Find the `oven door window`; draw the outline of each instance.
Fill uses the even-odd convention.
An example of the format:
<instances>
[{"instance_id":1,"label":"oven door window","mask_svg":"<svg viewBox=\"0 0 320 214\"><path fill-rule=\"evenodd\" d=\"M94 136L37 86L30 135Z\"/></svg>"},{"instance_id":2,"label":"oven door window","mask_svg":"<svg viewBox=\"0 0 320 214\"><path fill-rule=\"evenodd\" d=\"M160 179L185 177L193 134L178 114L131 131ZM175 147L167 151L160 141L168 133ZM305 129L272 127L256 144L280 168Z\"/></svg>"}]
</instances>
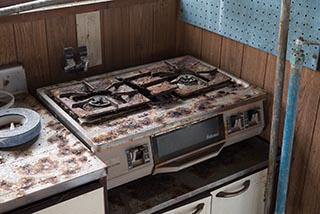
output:
<instances>
[{"instance_id":1,"label":"oven door window","mask_svg":"<svg viewBox=\"0 0 320 214\"><path fill-rule=\"evenodd\" d=\"M207 146L212 144L217 143L224 139L224 130L223 119L222 114L213 118L191 125L182 128L171 132L156 136L151 139L153 147L154 153L154 160L156 164L166 161L179 156Z\"/></svg>"}]
</instances>

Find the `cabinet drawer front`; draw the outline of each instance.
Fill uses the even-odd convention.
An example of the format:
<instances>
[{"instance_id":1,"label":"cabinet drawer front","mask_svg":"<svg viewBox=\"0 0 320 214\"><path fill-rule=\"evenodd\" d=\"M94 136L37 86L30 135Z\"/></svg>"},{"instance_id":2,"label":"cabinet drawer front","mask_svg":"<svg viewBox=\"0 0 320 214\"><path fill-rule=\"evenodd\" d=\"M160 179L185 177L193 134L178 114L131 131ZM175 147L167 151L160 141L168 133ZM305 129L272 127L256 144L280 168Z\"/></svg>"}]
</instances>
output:
<instances>
[{"instance_id":1,"label":"cabinet drawer front","mask_svg":"<svg viewBox=\"0 0 320 214\"><path fill-rule=\"evenodd\" d=\"M265 169L242 179L211 192L212 198L212 214L262 214L264 210L264 194L266 182L267 173L267 169Z\"/></svg>"},{"instance_id":2,"label":"cabinet drawer front","mask_svg":"<svg viewBox=\"0 0 320 214\"><path fill-rule=\"evenodd\" d=\"M100 188L92 191L76 197L60 203L50 207L46 208L35 213L36 214L58 214L56 213L65 214L105 214L104 203L104 191L102 187Z\"/></svg>"},{"instance_id":3,"label":"cabinet drawer front","mask_svg":"<svg viewBox=\"0 0 320 214\"><path fill-rule=\"evenodd\" d=\"M164 213L165 214L211 214L211 196L209 196L207 197L202 199L177 208Z\"/></svg>"}]
</instances>

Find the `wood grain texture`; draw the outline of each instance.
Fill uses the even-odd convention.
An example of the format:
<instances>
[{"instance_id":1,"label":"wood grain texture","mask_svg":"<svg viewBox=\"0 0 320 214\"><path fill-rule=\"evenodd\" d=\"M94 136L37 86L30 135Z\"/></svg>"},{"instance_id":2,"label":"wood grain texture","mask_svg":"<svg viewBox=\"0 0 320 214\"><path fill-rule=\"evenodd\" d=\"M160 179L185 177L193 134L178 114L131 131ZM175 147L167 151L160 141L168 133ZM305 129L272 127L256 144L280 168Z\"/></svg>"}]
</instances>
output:
<instances>
[{"instance_id":1,"label":"wood grain texture","mask_svg":"<svg viewBox=\"0 0 320 214\"><path fill-rule=\"evenodd\" d=\"M1 24L0 27L0 65L3 65L12 63L17 61L17 55L16 51L15 40L14 29L12 24Z\"/></svg>"},{"instance_id":2,"label":"wood grain texture","mask_svg":"<svg viewBox=\"0 0 320 214\"><path fill-rule=\"evenodd\" d=\"M115 8L113 9L107 9L103 11L103 15L104 45L105 59L104 57L105 64L106 71L110 71L118 69L125 68L130 66L130 45L129 22L129 8Z\"/></svg>"},{"instance_id":3,"label":"wood grain texture","mask_svg":"<svg viewBox=\"0 0 320 214\"><path fill-rule=\"evenodd\" d=\"M178 24L179 25L178 38L179 41L177 45L178 53L180 55L184 55L186 54L194 56L200 58L201 54L202 42L202 29L199 28L182 22L183 21L179 21Z\"/></svg>"},{"instance_id":4,"label":"wood grain texture","mask_svg":"<svg viewBox=\"0 0 320 214\"><path fill-rule=\"evenodd\" d=\"M264 106L265 108L265 121L266 125L261 135L264 139L269 140L270 138L271 121L272 113L273 100L274 86L275 75L276 65L276 56L274 56L270 54L268 54L267 59L266 69L265 73L265 77L263 87L265 91L266 89L267 95L267 100Z\"/></svg>"},{"instance_id":5,"label":"wood grain texture","mask_svg":"<svg viewBox=\"0 0 320 214\"><path fill-rule=\"evenodd\" d=\"M266 68L267 58L268 54L267 53L251 47L245 45L244 49L242 62L241 73L241 78L247 81L260 87L263 87Z\"/></svg>"},{"instance_id":6,"label":"wood grain texture","mask_svg":"<svg viewBox=\"0 0 320 214\"><path fill-rule=\"evenodd\" d=\"M221 48L222 40L222 36L215 34L205 30L202 30L202 41L201 54L201 58L205 61L213 65L218 67L220 66Z\"/></svg>"},{"instance_id":7,"label":"wood grain texture","mask_svg":"<svg viewBox=\"0 0 320 214\"><path fill-rule=\"evenodd\" d=\"M175 56L176 32L176 22L175 22L177 15L177 1L167 0L158 0L154 5L154 22L153 27L154 25L153 34L153 56L155 60L158 60L168 58Z\"/></svg>"},{"instance_id":8,"label":"wood grain texture","mask_svg":"<svg viewBox=\"0 0 320 214\"><path fill-rule=\"evenodd\" d=\"M18 60L20 62L24 65L26 72L27 81L30 92L34 92L36 88L47 85L52 82L50 77L48 57L47 42L45 23L42 19L42 21L29 22L16 24L14 26L16 38L16 44L17 48Z\"/></svg>"},{"instance_id":9,"label":"wood grain texture","mask_svg":"<svg viewBox=\"0 0 320 214\"><path fill-rule=\"evenodd\" d=\"M308 212L303 212L301 203L301 200L305 202L314 196L317 196L314 191L310 187L310 185L318 185L319 180L315 184L313 178L306 178L306 174L309 170L320 169L313 165L308 167L308 162L309 158L314 159L314 154L310 152L310 150L312 143L312 138L313 134L319 132L319 130L315 129L315 121L316 121L318 105L320 100L320 91L314 89L319 86L320 78L320 74L305 68L302 71L302 75L299 96L299 103L297 111L297 116L293 152L293 157L291 165L289 191L288 202L289 200L288 209L288 213L293 213L299 211L299 213L320 213L314 210L307 208ZM320 149L319 144L315 143L316 149ZM304 191L305 183L308 189ZM303 192L307 193L302 199ZM320 192L318 192L318 196L320 198ZM320 138L317 138L318 143Z\"/></svg>"},{"instance_id":10,"label":"wood grain texture","mask_svg":"<svg viewBox=\"0 0 320 214\"><path fill-rule=\"evenodd\" d=\"M89 63L89 67L97 66L102 64L102 49L101 34L100 11L93 11L95 12L84 13L78 14L76 15L77 37L78 46L83 46L84 44L87 48Z\"/></svg>"},{"instance_id":11,"label":"wood grain texture","mask_svg":"<svg viewBox=\"0 0 320 214\"><path fill-rule=\"evenodd\" d=\"M220 65L221 69L222 69L238 77L240 77L241 74L242 58L243 53L244 45L233 40L223 37L222 41L221 58Z\"/></svg>"},{"instance_id":12,"label":"wood grain texture","mask_svg":"<svg viewBox=\"0 0 320 214\"><path fill-rule=\"evenodd\" d=\"M109 8L119 8L126 7L134 5L139 5L147 3L157 2L158 0L102 0L98 2L92 2L85 4L78 4L76 5L72 2L68 4L64 4L64 6L58 7L53 7L49 9L37 10L33 12L21 13L16 15L4 16L0 17L0 23L19 23L23 22L41 20L49 18L65 16L95 11L102 10ZM173 3L176 0L172 0Z\"/></svg>"},{"instance_id":13,"label":"wood grain texture","mask_svg":"<svg viewBox=\"0 0 320 214\"><path fill-rule=\"evenodd\" d=\"M307 166L307 170L304 182L305 183L302 196L300 213L316 214L320 213L320 193L319 195L320 190L320 186L319 182L320 178L320 167L319 163L320 149L319 143L320 135L320 111L319 106L320 108L320 101L318 105L316 122L313 137L312 142L310 146L310 151L309 155L310 157Z\"/></svg>"},{"instance_id":14,"label":"wood grain texture","mask_svg":"<svg viewBox=\"0 0 320 214\"><path fill-rule=\"evenodd\" d=\"M151 4L135 5L129 8L129 36L130 46L129 50L130 56L130 65L135 66L133 65L138 65L146 63L151 62L153 58L152 56L153 46L153 19L154 21L153 13L154 3L149 3Z\"/></svg>"}]
</instances>

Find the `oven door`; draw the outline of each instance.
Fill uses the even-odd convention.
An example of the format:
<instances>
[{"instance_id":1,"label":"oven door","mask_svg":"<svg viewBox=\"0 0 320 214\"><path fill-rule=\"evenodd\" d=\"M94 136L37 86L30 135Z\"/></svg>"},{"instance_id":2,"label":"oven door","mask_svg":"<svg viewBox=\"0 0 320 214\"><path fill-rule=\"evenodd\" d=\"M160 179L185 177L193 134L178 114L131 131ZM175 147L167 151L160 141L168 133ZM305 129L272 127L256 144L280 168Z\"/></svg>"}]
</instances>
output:
<instances>
[{"instance_id":1,"label":"oven door","mask_svg":"<svg viewBox=\"0 0 320 214\"><path fill-rule=\"evenodd\" d=\"M175 172L201 162L217 155L220 151L225 143L225 132L223 120L223 116L221 115L172 131L168 133L158 135L151 138L155 168L153 174L171 172Z\"/></svg>"}]
</instances>

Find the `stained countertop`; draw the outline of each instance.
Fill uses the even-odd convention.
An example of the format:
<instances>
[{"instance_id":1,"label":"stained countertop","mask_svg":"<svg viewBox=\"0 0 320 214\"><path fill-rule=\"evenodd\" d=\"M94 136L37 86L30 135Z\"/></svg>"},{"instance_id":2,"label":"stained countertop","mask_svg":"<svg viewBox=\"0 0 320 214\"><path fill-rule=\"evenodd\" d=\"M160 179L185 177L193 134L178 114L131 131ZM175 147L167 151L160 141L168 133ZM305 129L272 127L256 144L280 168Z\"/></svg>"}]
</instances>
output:
<instances>
[{"instance_id":1,"label":"stained countertop","mask_svg":"<svg viewBox=\"0 0 320 214\"><path fill-rule=\"evenodd\" d=\"M20 107L32 109L40 114L41 118L41 130L40 134L37 138L26 144L18 147L6 149L0 149L0 213L8 211L50 196L101 178L106 176L106 165L101 161L88 149L66 128L30 95L24 94L16 97L16 101L13 107Z\"/></svg>"}]
</instances>

